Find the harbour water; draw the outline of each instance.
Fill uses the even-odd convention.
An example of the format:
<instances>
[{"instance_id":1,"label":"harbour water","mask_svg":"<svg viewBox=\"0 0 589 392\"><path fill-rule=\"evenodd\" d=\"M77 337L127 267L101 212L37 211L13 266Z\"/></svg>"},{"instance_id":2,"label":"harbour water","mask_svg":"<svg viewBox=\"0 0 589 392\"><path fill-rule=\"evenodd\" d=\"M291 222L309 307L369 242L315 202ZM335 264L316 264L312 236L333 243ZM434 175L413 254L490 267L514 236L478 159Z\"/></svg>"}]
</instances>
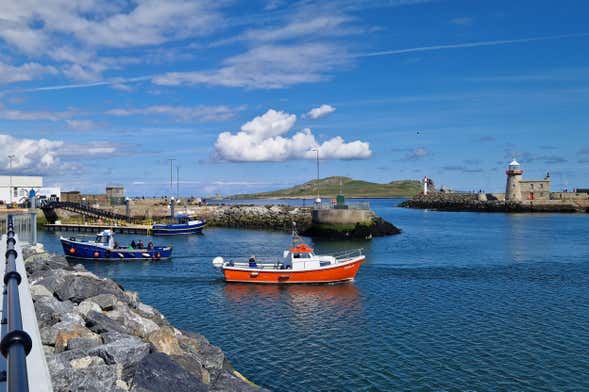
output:
<instances>
[{"instance_id":1,"label":"harbour water","mask_svg":"<svg viewBox=\"0 0 589 392\"><path fill-rule=\"evenodd\" d=\"M394 207L400 200L371 200L376 213L404 230L401 235L356 242L313 242L318 253L363 247L368 257L353 284L287 287L225 284L210 264L214 256L280 256L291 240L287 233L234 229L208 228L204 235L154 239L156 243L174 244L174 258L169 262L85 263L86 267L100 275L113 278L127 289L138 291L143 301L157 307L177 327L202 333L225 351L236 368L255 382L276 391L488 390L589 390L589 240L589 214L499 214L435 212ZM49 251L61 252L57 234L42 232L39 237ZM139 237L118 235L119 242L126 243Z\"/></svg>"}]
</instances>

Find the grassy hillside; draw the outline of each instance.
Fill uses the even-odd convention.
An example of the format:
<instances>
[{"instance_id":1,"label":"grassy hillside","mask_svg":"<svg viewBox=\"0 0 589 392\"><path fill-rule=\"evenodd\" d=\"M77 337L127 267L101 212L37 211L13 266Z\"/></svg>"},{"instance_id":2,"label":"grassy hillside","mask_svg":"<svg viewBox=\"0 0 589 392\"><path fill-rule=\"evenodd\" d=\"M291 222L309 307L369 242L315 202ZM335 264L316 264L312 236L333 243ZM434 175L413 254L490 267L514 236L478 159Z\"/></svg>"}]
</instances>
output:
<instances>
[{"instance_id":1,"label":"grassy hillside","mask_svg":"<svg viewBox=\"0 0 589 392\"><path fill-rule=\"evenodd\" d=\"M249 194L240 194L229 197L236 199L261 198L314 198L317 193L316 185L319 184L319 193L321 197L334 198L340 191L340 182L344 195L348 197L366 198L373 197L408 197L413 196L421 190L421 186L419 181L411 180L406 180L394 181L384 184L352 179L348 177L341 177L335 176L311 181L285 189L268 192Z\"/></svg>"}]
</instances>

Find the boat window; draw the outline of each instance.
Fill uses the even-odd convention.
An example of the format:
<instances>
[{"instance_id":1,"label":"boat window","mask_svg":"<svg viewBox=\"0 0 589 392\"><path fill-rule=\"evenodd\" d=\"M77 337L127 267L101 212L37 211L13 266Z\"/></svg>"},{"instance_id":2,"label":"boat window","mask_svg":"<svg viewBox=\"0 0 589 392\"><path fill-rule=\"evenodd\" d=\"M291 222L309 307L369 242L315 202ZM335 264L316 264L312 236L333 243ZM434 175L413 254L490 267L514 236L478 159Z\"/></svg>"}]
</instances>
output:
<instances>
[{"instance_id":1,"label":"boat window","mask_svg":"<svg viewBox=\"0 0 589 392\"><path fill-rule=\"evenodd\" d=\"M109 238L108 236L104 236L98 235L96 238L96 242L99 243L107 243L109 242Z\"/></svg>"},{"instance_id":2,"label":"boat window","mask_svg":"<svg viewBox=\"0 0 589 392\"><path fill-rule=\"evenodd\" d=\"M293 258L301 258L301 254L297 253L295 253L294 255L293 253Z\"/></svg>"}]
</instances>

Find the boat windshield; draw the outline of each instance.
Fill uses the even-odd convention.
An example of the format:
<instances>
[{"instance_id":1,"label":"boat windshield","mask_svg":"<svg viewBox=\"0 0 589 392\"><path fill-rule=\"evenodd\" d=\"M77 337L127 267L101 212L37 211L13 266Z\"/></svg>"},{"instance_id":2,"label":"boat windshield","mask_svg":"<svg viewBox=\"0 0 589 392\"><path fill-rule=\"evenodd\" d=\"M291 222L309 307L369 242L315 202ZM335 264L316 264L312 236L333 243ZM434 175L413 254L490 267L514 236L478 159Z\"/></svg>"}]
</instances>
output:
<instances>
[{"instance_id":1,"label":"boat windshield","mask_svg":"<svg viewBox=\"0 0 589 392\"><path fill-rule=\"evenodd\" d=\"M97 243L108 244L109 242L110 236L106 235L97 235L95 242Z\"/></svg>"}]
</instances>

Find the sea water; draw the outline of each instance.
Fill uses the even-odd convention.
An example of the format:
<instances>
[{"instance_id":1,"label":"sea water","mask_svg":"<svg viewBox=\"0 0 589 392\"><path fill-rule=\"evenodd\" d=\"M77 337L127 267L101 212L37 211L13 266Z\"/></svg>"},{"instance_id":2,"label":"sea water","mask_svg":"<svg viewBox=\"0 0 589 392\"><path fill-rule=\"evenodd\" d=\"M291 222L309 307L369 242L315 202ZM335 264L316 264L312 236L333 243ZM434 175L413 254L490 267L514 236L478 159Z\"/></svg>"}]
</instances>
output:
<instances>
[{"instance_id":1,"label":"sea water","mask_svg":"<svg viewBox=\"0 0 589 392\"><path fill-rule=\"evenodd\" d=\"M367 257L354 283L333 285L269 286L224 283L210 262L215 256L234 257L279 257L291 241L288 233L207 227L203 235L153 238L154 243L174 245L174 259L164 262L86 262L86 267L99 275L113 278L127 289L138 291L143 301L158 308L177 328L201 333L223 349L236 369L258 384L276 391L504 390L519 391L589 390L589 214L492 214L409 210L396 207L398 200L370 200L375 212L404 230L400 235L364 241L337 242L309 241L319 254L363 247ZM62 252L57 234L42 232L39 237L49 251ZM141 236L118 235L121 245Z\"/></svg>"}]
</instances>

